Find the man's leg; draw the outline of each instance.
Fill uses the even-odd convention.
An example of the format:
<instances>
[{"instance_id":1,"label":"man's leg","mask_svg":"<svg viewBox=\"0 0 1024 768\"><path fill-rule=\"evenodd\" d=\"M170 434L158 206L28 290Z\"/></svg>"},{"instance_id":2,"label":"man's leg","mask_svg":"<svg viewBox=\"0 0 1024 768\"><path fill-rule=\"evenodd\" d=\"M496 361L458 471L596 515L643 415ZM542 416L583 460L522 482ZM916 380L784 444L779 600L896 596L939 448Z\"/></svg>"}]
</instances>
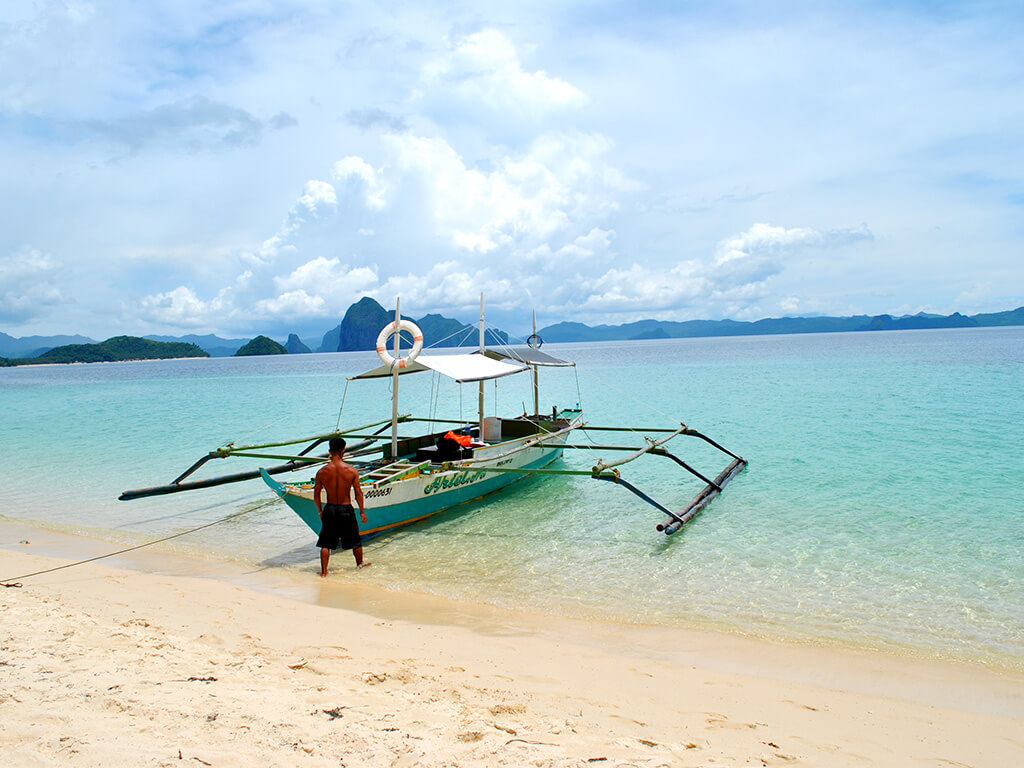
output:
<instances>
[{"instance_id":1,"label":"man's leg","mask_svg":"<svg viewBox=\"0 0 1024 768\"><path fill-rule=\"evenodd\" d=\"M321 548L320 552L321 570L321 577L326 578L327 574L327 570L331 552L329 548Z\"/></svg>"},{"instance_id":2,"label":"man's leg","mask_svg":"<svg viewBox=\"0 0 1024 768\"><path fill-rule=\"evenodd\" d=\"M353 548L353 552L357 566L358 567L363 567L371 565L370 561L365 563L363 561L363 550L361 546L356 546L358 547Z\"/></svg>"}]
</instances>

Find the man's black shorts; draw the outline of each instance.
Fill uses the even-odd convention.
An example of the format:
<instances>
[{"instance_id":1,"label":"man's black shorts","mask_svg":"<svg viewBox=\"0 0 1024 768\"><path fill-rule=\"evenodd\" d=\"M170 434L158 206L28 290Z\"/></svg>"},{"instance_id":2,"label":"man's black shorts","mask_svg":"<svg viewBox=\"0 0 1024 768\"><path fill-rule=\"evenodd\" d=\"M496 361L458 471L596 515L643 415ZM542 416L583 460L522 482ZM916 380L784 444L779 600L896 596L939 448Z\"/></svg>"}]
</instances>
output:
<instances>
[{"instance_id":1,"label":"man's black shorts","mask_svg":"<svg viewBox=\"0 0 1024 768\"><path fill-rule=\"evenodd\" d=\"M320 548L335 549L339 547L345 550L361 547L361 539L358 525L353 507L349 505L341 505L327 504L323 506L322 529L316 545Z\"/></svg>"}]
</instances>

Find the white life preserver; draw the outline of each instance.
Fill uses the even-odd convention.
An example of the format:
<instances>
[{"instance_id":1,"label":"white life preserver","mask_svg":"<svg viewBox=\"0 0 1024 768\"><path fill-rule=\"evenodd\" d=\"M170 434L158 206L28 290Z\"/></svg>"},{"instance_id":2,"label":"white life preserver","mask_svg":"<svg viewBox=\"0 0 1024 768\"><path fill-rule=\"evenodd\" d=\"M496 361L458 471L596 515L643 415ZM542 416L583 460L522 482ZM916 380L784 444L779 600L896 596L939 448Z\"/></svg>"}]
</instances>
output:
<instances>
[{"instance_id":1,"label":"white life preserver","mask_svg":"<svg viewBox=\"0 0 1024 768\"><path fill-rule=\"evenodd\" d=\"M382 329L376 340L376 350L380 358L386 366L393 369L397 363L398 368L403 369L419 355L423 346L423 334L419 327L411 321L403 319L399 321L392 321ZM413 335L413 345L407 356L396 359L390 354L387 348L387 343L393 335L401 331L405 331Z\"/></svg>"}]
</instances>

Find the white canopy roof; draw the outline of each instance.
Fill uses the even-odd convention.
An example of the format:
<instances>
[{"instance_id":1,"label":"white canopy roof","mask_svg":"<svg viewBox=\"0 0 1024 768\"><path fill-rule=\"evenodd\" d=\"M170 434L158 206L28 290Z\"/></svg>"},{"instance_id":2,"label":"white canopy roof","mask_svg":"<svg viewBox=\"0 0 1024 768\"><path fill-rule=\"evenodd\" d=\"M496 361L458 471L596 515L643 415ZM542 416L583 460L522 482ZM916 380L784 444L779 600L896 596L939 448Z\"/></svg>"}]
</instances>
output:
<instances>
[{"instance_id":1,"label":"white canopy roof","mask_svg":"<svg viewBox=\"0 0 1024 768\"><path fill-rule=\"evenodd\" d=\"M471 354L433 355L420 354L414 362L399 371L400 375L431 369L460 383L494 379L528 370L528 366L493 359L477 352ZM388 366L382 365L376 368L350 378L357 379L377 378L392 376L392 371Z\"/></svg>"}]
</instances>

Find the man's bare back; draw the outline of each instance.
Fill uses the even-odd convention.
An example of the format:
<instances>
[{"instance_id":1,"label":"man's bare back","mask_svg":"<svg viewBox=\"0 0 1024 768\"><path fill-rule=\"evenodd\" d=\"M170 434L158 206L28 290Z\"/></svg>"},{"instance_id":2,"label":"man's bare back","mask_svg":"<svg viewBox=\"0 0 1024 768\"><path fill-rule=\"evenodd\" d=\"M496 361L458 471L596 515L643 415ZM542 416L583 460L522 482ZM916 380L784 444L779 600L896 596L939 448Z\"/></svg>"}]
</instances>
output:
<instances>
[{"instance_id":1,"label":"man's bare back","mask_svg":"<svg viewBox=\"0 0 1024 768\"><path fill-rule=\"evenodd\" d=\"M364 498L357 470L343 461L345 441L333 437L330 442L329 462L317 472L314 487L314 499L322 524L321 535L317 545L321 547L321 577L326 577L331 548L338 547L340 535L342 548L352 548L357 566L362 567L370 564L363 562L359 531L353 516L352 501L353 491L363 524L367 522L364 505ZM326 491L328 512L332 515L329 520L324 520L325 509L321 496Z\"/></svg>"},{"instance_id":2,"label":"man's bare back","mask_svg":"<svg viewBox=\"0 0 1024 768\"><path fill-rule=\"evenodd\" d=\"M330 461L316 473L315 496L318 509L321 509L321 489L326 490L328 504L352 504L352 489L356 488L356 496L360 509L363 510L362 495L358 473L352 466L347 464L338 456L332 456Z\"/></svg>"}]
</instances>

